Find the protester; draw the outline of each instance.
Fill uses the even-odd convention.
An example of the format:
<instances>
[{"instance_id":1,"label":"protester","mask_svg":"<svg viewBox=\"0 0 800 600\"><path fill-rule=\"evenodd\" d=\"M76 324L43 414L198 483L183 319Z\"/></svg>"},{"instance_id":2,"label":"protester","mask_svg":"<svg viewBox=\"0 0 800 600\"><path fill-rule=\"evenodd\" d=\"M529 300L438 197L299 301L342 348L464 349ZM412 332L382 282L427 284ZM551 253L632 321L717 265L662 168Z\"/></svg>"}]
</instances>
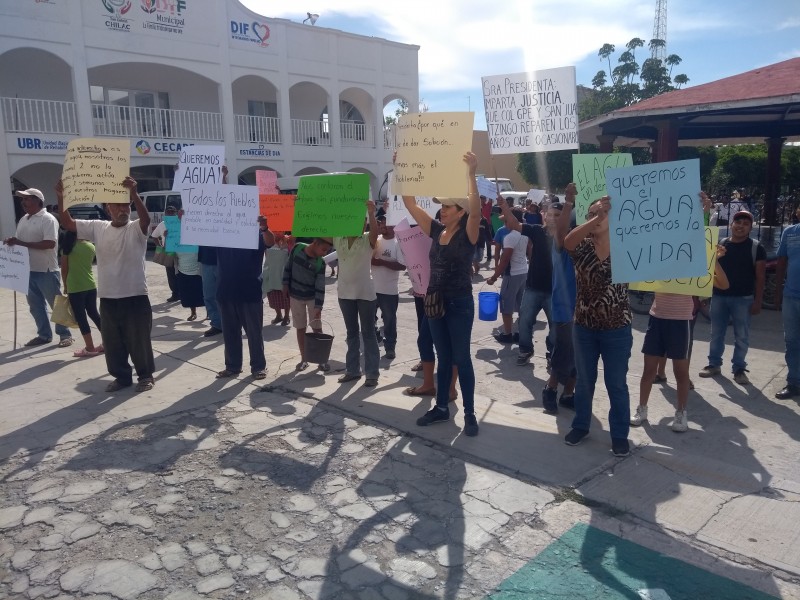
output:
<instances>
[{"instance_id":1,"label":"protester","mask_svg":"<svg viewBox=\"0 0 800 600\"><path fill-rule=\"evenodd\" d=\"M96 252L94 244L85 240L79 240L75 232L66 231L62 239L61 271L64 281L64 293L68 295L73 314L86 345L83 349L74 352L74 356L80 358L96 356L104 351L102 343L95 346L88 319L91 318L98 330L101 330L101 319L97 307L97 287L92 267Z\"/></svg>"},{"instance_id":2,"label":"protester","mask_svg":"<svg viewBox=\"0 0 800 600\"><path fill-rule=\"evenodd\" d=\"M216 299L218 274L217 259L217 248L210 246L198 246L198 252L197 259L200 264L201 270L203 300L210 326L204 333L204 337L211 337L222 333L222 323L220 314Z\"/></svg>"},{"instance_id":3,"label":"protester","mask_svg":"<svg viewBox=\"0 0 800 600\"><path fill-rule=\"evenodd\" d=\"M397 332L397 314L399 303L399 280L400 272L405 270L404 257L394 233L394 227L386 224L386 219L385 215L377 220L380 233L376 241L371 264L376 296L377 307L380 311L383 324L383 331L385 358L393 360L396 356Z\"/></svg>"},{"instance_id":4,"label":"protester","mask_svg":"<svg viewBox=\"0 0 800 600\"><path fill-rule=\"evenodd\" d=\"M420 226L433 240L430 253L431 263L430 280L425 300L426 312L438 359L436 405L416 421L420 427L450 420L448 391L453 374L453 366L457 367L463 399L465 424L464 435L477 436L479 428L474 412L475 377L470 354L470 340L474 316L474 304L471 281L472 259L479 232L480 203L475 176L478 160L471 151L463 156L468 168L468 198L440 198L434 200L442 205L441 222L433 219L417 205L414 196L403 196L404 205Z\"/></svg>"},{"instance_id":5,"label":"protester","mask_svg":"<svg viewBox=\"0 0 800 600\"><path fill-rule=\"evenodd\" d=\"M720 264L731 285L726 289L714 288L712 293L711 310L711 338L709 348L708 365L699 372L700 377L712 377L721 373L722 358L728 324L732 321L735 340L732 362L734 381L741 385L748 385L750 381L746 374L746 357L749 346L749 331L752 315L757 315L761 311L766 269L766 252L762 245L749 237L753 222L753 216L748 211L738 211L733 217L729 238L722 239L719 244L726 248L726 253L720 260Z\"/></svg>"},{"instance_id":6,"label":"protester","mask_svg":"<svg viewBox=\"0 0 800 600\"><path fill-rule=\"evenodd\" d=\"M493 286L498 278L502 274L502 282L500 292L500 310L502 318L502 333L495 335L495 339L502 344L510 344L515 341L512 331L514 313L519 313L526 284L527 274L529 270L527 256L528 238L509 226L508 219L505 215L509 210L506 201L499 196L496 204L504 211L504 226L501 230L506 229L506 233L502 238L502 249L499 262L495 268L494 274L487 279L486 283ZM523 211L513 210L511 212L518 223L523 219Z\"/></svg>"},{"instance_id":7,"label":"protester","mask_svg":"<svg viewBox=\"0 0 800 600\"><path fill-rule=\"evenodd\" d=\"M473 259L473 263L474 275L478 275L480 270L480 264L483 260L485 247L489 247L491 243L491 226L489 222L485 217L481 216L479 228L479 234L475 252Z\"/></svg>"},{"instance_id":8,"label":"protester","mask_svg":"<svg viewBox=\"0 0 800 600\"><path fill-rule=\"evenodd\" d=\"M534 203L530 198L526 202L526 209L524 215L524 220L526 224L533 225L543 225L543 219L540 207L537 203Z\"/></svg>"},{"instance_id":9,"label":"protester","mask_svg":"<svg viewBox=\"0 0 800 600\"><path fill-rule=\"evenodd\" d=\"M774 395L779 399L788 399L793 397L800 396L800 224L794 224L783 231L779 248L776 275L777 286L776 293L776 304L778 308L782 308L782 313L786 351L785 356L788 369L786 386ZM800 207L795 212L795 216L800 220Z\"/></svg>"},{"instance_id":10,"label":"protester","mask_svg":"<svg viewBox=\"0 0 800 600\"><path fill-rule=\"evenodd\" d=\"M216 300L220 311L224 346L225 368L217 373L216 378L225 378L234 377L242 372L243 358L242 328L247 336L250 359L251 376L256 380L266 379L266 362L262 332L263 324L263 303L261 287L262 264L266 247L274 245L274 235L268 230L266 218L260 215L258 219L260 232L257 249L227 248L217 247L218 284Z\"/></svg>"},{"instance_id":11,"label":"protester","mask_svg":"<svg viewBox=\"0 0 800 600\"><path fill-rule=\"evenodd\" d=\"M155 228L150 236L157 246L157 252L164 252L169 258L168 263L164 265L166 273L168 284L171 294L165 302L175 302L180 301L180 292L177 279L177 274L175 266L175 253L166 251L166 238L168 234L166 226L166 220L162 220ZM165 208L164 216L177 216L177 207L170 205Z\"/></svg>"},{"instance_id":12,"label":"protester","mask_svg":"<svg viewBox=\"0 0 800 600\"><path fill-rule=\"evenodd\" d=\"M296 367L297 372L304 370L310 365L306 359L305 344L305 336L308 325L312 325L312 331L321 332L321 314L325 297L325 282L326 264L322 258L330 252L333 241L329 238L316 238L309 244L297 242L289 253L282 275L282 292L289 302L292 314L301 360ZM330 370L330 365L326 362L319 365L320 370L326 372Z\"/></svg>"},{"instance_id":13,"label":"protester","mask_svg":"<svg viewBox=\"0 0 800 600\"><path fill-rule=\"evenodd\" d=\"M106 388L106 392L115 392L132 385L132 369L128 361L129 356L138 376L137 393L151 390L155 384L153 376L155 368L151 339L152 315L145 274L145 256L150 216L137 191L137 182L128 175L121 184L129 190L130 199L137 211L138 219L130 221L131 206L130 202L106 204L106 209L112 220L74 220L64 206L62 181L57 182L56 191L63 227L68 231L76 232L79 239L85 239L95 244L100 302L101 331L107 367L114 380Z\"/></svg>"},{"instance_id":14,"label":"protester","mask_svg":"<svg viewBox=\"0 0 800 600\"><path fill-rule=\"evenodd\" d=\"M576 412L571 430L565 437L565 444L577 445L588 435L592 416L592 404L598 372L598 360L602 357L605 383L610 402L609 421L612 449L615 456L624 457L630 453L628 438L630 414L630 398L626 379L632 344L631 317L627 284L612 284L608 219L610 199L606 196L591 204L587 213L587 221L570 232L564 240L564 247L570 252L575 266L577 289L574 329L574 348L577 377L574 402Z\"/></svg>"},{"instance_id":15,"label":"protester","mask_svg":"<svg viewBox=\"0 0 800 600\"><path fill-rule=\"evenodd\" d=\"M266 296L269 307L275 311L275 317L271 320L271 324L281 324L288 327L290 320L290 300L283 290L283 284L284 270L289 260L288 242L285 236L280 234L274 234L275 244L266 250L264 266L262 274L262 295Z\"/></svg>"},{"instance_id":16,"label":"protester","mask_svg":"<svg viewBox=\"0 0 800 600\"><path fill-rule=\"evenodd\" d=\"M197 307L204 305L203 294L203 286L201 272L201 266L198 260L198 251L193 251L189 252L176 252L176 267L181 306L190 309L190 314L187 318L188 321L193 321L197 319L197 315L196 311Z\"/></svg>"},{"instance_id":17,"label":"protester","mask_svg":"<svg viewBox=\"0 0 800 600\"><path fill-rule=\"evenodd\" d=\"M491 200L486 198L486 196L481 195L480 197L482 218L486 220L488 226L484 240L485 244L486 256L487 264L490 264L492 260L492 251L494 235L494 230L492 226L492 214L493 204Z\"/></svg>"},{"instance_id":18,"label":"protester","mask_svg":"<svg viewBox=\"0 0 800 600\"><path fill-rule=\"evenodd\" d=\"M338 380L340 384L360 379L361 375L360 361L361 345L360 338L363 343L364 369L366 374L365 387L375 387L378 383L380 358L375 326L376 304L376 295L370 266L374 249L378 234L378 227L375 214L376 210L374 201L368 200L367 207L369 230L360 236L336 237L333 240L339 262L338 283L338 298L347 333L346 371Z\"/></svg>"},{"instance_id":19,"label":"protester","mask_svg":"<svg viewBox=\"0 0 800 600\"><path fill-rule=\"evenodd\" d=\"M59 235L59 221L44 208L45 200L42 192L34 187L14 193L20 199L22 208L25 213L17 224L15 236L4 239L5 245L28 247L30 267L28 291L26 297L31 315L37 327L37 336L26 343L27 348L51 343L53 336L53 332L47 311L47 304L52 309L56 294L60 293L61 283L57 251L57 243ZM57 323L54 330L60 338L58 347L69 347L74 342L69 329Z\"/></svg>"}]
</instances>

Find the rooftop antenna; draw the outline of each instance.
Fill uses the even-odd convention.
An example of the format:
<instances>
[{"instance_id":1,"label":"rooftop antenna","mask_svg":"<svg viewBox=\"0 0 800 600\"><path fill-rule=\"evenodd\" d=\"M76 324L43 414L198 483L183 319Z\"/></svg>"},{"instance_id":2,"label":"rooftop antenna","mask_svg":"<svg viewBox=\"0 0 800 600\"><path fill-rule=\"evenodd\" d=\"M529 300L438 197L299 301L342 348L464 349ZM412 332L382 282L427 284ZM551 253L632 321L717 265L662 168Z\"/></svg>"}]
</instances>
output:
<instances>
[{"instance_id":1,"label":"rooftop antenna","mask_svg":"<svg viewBox=\"0 0 800 600\"><path fill-rule=\"evenodd\" d=\"M310 21L310 25L314 26L319 17L319 14L318 14L307 12L307 18L303 20L303 24Z\"/></svg>"},{"instance_id":2,"label":"rooftop antenna","mask_svg":"<svg viewBox=\"0 0 800 600\"><path fill-rule=\"evenodd\" d=\"M651 57L658 60L664 61L666 56L667 28L667 0L656 0L656 6L653 33L653 39L663 41L663 44L657 44L652 46L651 51Z\"/></svg>"}]
</instances>

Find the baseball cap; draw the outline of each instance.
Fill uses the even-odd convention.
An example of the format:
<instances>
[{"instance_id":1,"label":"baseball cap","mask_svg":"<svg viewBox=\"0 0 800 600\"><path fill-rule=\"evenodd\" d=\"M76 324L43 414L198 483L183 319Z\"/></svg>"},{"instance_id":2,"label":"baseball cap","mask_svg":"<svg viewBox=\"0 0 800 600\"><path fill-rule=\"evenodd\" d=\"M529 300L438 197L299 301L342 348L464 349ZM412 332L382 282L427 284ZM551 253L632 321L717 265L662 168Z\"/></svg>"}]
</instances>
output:
<instances>
[{"instance_id":1,"label":"baseball cap","mask_svg":"<svg viewBox=\"0 0 800 600\"><path fill-rule=\"evenodd\" d=\"M745 218L749 219L751 223L754 221L753 216L749 211L744 210L740 210L734 214L732 220L734 221L741 218Z\"/></svg>"},{"instance_id":2,"label":"baseball cap","mask_svg":"<svg viewBox=\"0 0 800 600\"><path fill-rule=\"evenodd\" d=\"M43 194L39 189L33 188L28 188L28 189L14 192L16 196L33 196L37 198L42 202L46 201Z\"/></svg>"},{"instance_id":3,"label":"baseball cap","mask_svg":"<svg viewBox=\"0 0 800 600\"><path fill-rule=\"evenodd\" d=\"M451 206L456 206L463 210L469 212L469 202L467 198L447 197L434 197L433 200L434 202L442 205Z\"/></svg>"}]
</instances>

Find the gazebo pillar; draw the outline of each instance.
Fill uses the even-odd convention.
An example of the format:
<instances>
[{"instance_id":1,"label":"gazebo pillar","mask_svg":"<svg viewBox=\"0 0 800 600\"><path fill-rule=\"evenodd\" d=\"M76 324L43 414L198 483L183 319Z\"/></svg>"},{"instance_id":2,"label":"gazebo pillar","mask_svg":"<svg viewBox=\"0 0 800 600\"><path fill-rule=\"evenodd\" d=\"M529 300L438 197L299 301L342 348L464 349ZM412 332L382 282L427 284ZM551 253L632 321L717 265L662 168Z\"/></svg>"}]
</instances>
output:
<instances>
[{"instance_id":1,"label":"gazebo pillar","mask_svg":"<svg viewBox=\"0 0 800 600\"><path fill-rule=\"evenodd\" d=\"M776 212L777 199L780 190L781 168L781 161L782 147L787 138L777 137L772 137L765 140L767 147L767 157L764 204L761 218L763 225L778 225L780 217Z\"/></svg>"},{"instance_id":2,"label":"gazebo pillar","mask_svg":"<svg viewBox=\"0 0 800 600\"><path fill-rule=\"evenodd\" d=\"M654 162L665 162L677 160L678 155L679 123L675 120L666 120L655 123L657 134L654 149Z\"/></svg>"},{"instance_id":3,"label":"gazebo pillar","mask_svg":"<svg viewBox=\"0 0 800 600\"><path fill-rule=\"evenodd\" d=\"M599 143L599 153L613 153L613 144L617 136L610 134L602 134L597 136L597 139Z\"/></svg>"}]
</instances>

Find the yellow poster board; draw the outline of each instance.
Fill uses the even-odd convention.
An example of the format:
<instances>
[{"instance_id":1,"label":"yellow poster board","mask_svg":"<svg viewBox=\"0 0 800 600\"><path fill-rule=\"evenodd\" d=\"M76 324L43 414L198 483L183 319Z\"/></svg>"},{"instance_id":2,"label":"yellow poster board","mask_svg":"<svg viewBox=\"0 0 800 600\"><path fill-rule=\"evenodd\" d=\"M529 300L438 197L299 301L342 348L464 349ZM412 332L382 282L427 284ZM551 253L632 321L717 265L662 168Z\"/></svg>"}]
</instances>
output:
<instances>
[{"instance_id":1,"label":"yellow poster board","mask_svg":"<svg viewBox=\"0 0 800 600\"><path fill-rule=\"evenodd\" d=\"M124 204L130 201L129 190L121 185L126 176L130 174L130 141L126 139L90 138L78 138L69 142L63 166L62 179L64 190L64 208L82 204L117 203Z\"/></svg>"},{"instance_id":2,"label":"yellow poster board","mask_svg":"<svg viewBox=\"0 0 800 600\"><path fill-rule=\"evenodd\" d=\"M396 135L397 151L391 184L395 195L418 196L467 197L467 168L462 155L471 150L474 119L474 112L429 112L402 115L398 120Z\"/></svg>"},{"instance_id":3,"label":"yellow poster board","mask_svg":"<svg viewBox=\"0 0 800 600\"><path fill-rule=\"evenodd\" d=\"M711 297L713 289L713 277L716 261L716 248L718 243L719 227L705 227L706 254L708 269L707 274L700 277L682 278L657 281L644 281L629 284L629 289L637 291L648 291L670 293L703 297Z\"/></svg>"}]
</instances>

